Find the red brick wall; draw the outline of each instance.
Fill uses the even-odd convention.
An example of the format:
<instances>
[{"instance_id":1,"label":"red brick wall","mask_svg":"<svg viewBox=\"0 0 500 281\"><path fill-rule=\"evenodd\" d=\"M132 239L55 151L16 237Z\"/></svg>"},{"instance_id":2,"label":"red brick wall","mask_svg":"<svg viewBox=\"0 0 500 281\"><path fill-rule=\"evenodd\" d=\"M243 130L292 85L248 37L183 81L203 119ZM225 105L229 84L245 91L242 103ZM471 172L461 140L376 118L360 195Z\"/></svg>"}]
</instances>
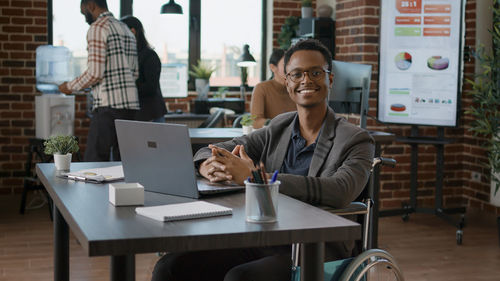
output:
<instances>
[{"instance_id":1,"label":"red brick wall","mask_svg":"<svg viewBox=\"0 0 500 281\"><path fill-rule=\"evenodd\" d=\"M24 1L18 0L14 1L2 0L0 4L0 127L0 194L12 193L14 188L22 185L22 173L28 137L34 136L34 122L35 70L35 51L36 47L47 42L46 30L46 1Z\"/></svg>"},{"instance_id":2,"label":"red brick wall","mask_svg":"<svg viewBox=\"0 0 500 281\"><path fill-rule=\"evenodd\" d=\"M445 129L445 137L456 140L453 144L445 145L443 195L443 206L453 206L462 205L500 214L500 208L496 208L489 204L489 172L480 164L486 160L486 152L481 146L481 140L474 136L467 130L470 126L471 117L464 114L464 109L471 105L471 100L466 93L470 90L470 86L465 85L463 91L459 127ZM373 71L370 96L370 115L376 116L377 96L379 14L380 12L379 1L367 0L337 0L336 13L336 60L364 63L373 65ZM409 202L410 174L410 146L399 142L395 142L386 146L383 154L394 158L399 162L396 168L383 168L381 175L381 208L399 208L403 202ZM419 145L418 190L418 205L431 207L434 203L436 150L433 145ZM475 46L475 6L476 0L468 0L466 10L466 45ZM392 131L398 136L410 136L410 126L390 125ZM435 127L419 127L419 134L425 136L437 136L437 131ZM387 127L377 124L374 120L369 120L368 128L373 130L388 131ZM474 72L474 62L465 62L465 75L470 78ZM481 173L481 182L472 182L471 177L472 170Z\"/></svg>"},{"instance_id":3,"label":"red brick wall","mask_svg":"<svg viewBox=\"0 0 500 281\"><path fill-rule=\"evenodd\" d=\"M281 27L284 23L286 18L290 16L294 16L299 17L301 16L301 0L273 0L273 19L272 23L273 41L273 48L278 48L279 46L277 41L278 35L281 31ZM315 6L315 1L313 1L313 9ZM315 16L315 10L313 14Z\"/></svg>"}]
</instances>

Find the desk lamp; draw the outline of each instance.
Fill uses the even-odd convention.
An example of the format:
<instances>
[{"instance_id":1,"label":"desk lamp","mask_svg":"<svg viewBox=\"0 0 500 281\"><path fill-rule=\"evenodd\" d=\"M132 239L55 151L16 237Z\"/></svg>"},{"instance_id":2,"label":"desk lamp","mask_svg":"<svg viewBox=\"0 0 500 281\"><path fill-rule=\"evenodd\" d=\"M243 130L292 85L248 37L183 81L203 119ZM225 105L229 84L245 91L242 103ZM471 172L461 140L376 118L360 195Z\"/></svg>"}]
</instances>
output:
<instances>
[{"instance_id":1,"label":"desk lamp","mask_svg":"<svg viewBox=\"0 0 500 281\"><path fill-rule=\"evenodd\" d=\"M247 67L256 65L256 62L253 56L250 54L249 50L249 46L250 45L246 44L243 47L243 53L238 60L237 67L238 65L241 69L241 82L240 89L241 97L244 101L245 99L245 88L247 85L247 79L248 75L247 71Z\"/></svg>"},{"instance_id":2,"label":"desk lamp","mask_svg":"<svg viewBox=\"0 0 500 281\"><path fill-rule=\"evenodd\" d=\"M171 0L166 4L164 4L161 8L161 14L183 14L183 12L182 7L173 0Z\"/></svg>"}]
</instances>

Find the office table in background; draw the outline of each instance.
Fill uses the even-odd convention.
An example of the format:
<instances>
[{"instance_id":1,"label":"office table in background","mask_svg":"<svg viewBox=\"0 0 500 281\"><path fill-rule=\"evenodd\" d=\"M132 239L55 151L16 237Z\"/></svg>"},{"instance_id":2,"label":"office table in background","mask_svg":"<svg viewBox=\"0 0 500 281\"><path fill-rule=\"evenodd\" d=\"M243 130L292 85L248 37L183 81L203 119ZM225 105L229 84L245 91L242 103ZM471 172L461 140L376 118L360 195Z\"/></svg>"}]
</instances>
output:
<instances>
[{"instance_id":1,"label":"office table in background","mask_svg":"<svg viewBox=\"0 0 500 281\"><path fill-rule=\"evenodd\" d=\"M266 246L290 244L298 242L303 243L301 254L303 280L323 280L324 241L338 241L361 238L361 232L359 224L329 213L284 195L280 195L278 205L278 222L267 224L249 223L245 221L244 192L205 198L207 201L233 208L234 215L163 223L135 214L135 207L114 207L108 200L108 185L72 181L58 177L53 162L36 165L37 174L54 202L54 281L69 280L69 227L89 256L111 256L111 280L129 281L135 279L135 254L140 253L209 250L231 248ZM155 193L145 192L145 206L149 206L192 201L192 199ZM98 162L94 163L71 163L71 170L76 170L117 165L121 162Z\"/></svg>"},{"instance_id":2,"label":"office table in background","mask_svg":"<svg viewBox=\"0 0 500 281\"><path fill-rule=\"evenodd\" d=\"M189 128L189 134L192 144L211 144L230 140L236 137L242 136L243 132L242 128Z\"/></svg>"},{"instance_id":3,"label":"office table in background","mask_svg":"<svg viewBox=\"0 0 500 281\"><path fill-rule=\"evenodd\" d=\"M179 114L174 113L170 113L165 115L165 122L168 123L182 124L186 125L191 128L196 128L206 120L206 119L210 117L210 114L183 113ZM232 125L233 120L237 118L240 114L235 114L233 115L225 115L225 119L223 123L228 123L223 125L224 126L228 125L228 126Z\"/></svg>"}]
</instances>

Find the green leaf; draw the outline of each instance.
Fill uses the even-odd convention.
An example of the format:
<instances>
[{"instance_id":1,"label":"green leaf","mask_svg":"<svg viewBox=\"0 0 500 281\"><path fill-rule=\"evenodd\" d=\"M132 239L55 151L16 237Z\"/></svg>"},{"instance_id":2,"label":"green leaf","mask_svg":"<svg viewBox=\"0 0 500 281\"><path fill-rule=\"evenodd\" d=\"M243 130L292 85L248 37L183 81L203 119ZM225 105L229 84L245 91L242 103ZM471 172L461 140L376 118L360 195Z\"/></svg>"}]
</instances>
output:
<instances>
[{"instance_id":1,"label":"green leaf","mask_svg":"<svg viewBox=\"0 0 500 281\"><path fill-rule=\"evenodd\" d=\"M240 122L242 126L252 126L257 116L256 115L246 114L244 115L243 115L241 120Z\"/></svg>"},{"instance_id":2,"label":"green leaf","mask_svg":"<svg viewBox=\"0 0 500 281\"><path fill-rule=\"evenodd\" d=\"M486 51L484 45L480 46L474 55L480 66L481 71L475 75L474 81L470 79L465 79L467 83L472 86L472 90L468 93L472 98L472 105L464 111L475 119L471 122L471 126L468 130L479 136L487 138L484 145L488 153L488 163L484 163L494 173L500 173L500 142L499 138L500 124L500 58L500 5L495 5L492 9L494 27L489 31L492 36L493 46L493 51ZM500 179L493 175L492 179L495 183L495 194L500 190ZM500 4L500 1L495 2Z\"/></svg>"},{"instance_id":3,"label":"green leaf","mask_svg":"<svg viewBox=\"0 0 500 281\"><path fill-rule=\"evenodd\" d=\"M76 137L72 136L64 135L57 135L48 138L44 143L44 148L45 146L44 152L49 155L58 154L76 153L79 149L78 144Z\"/></svg>"},{"instance_id":4,"label":"green leaf","mask_svg":"<svg viewBox=\"0 0 500 281\"><path fill-rule=\"evenodd\" d=\"M207 63L203 62L200 60L198 60L197 65L192 65L192 70L189 70L188 73L195 78L204 79L209 79L216 68L211 66Z\"/></svg>"}]
</instances>

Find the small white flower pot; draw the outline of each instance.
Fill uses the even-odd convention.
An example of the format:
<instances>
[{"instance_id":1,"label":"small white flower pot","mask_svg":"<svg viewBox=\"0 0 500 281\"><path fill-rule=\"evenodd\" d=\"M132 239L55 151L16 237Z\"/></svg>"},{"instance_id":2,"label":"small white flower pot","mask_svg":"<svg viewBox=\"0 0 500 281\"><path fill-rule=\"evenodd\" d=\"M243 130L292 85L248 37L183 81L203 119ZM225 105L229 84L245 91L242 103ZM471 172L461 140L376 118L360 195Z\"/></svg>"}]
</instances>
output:
<instances>
[{"instance_id":1,"label":"small white flower pot","mask_svg":"<svg viewBox=\"0 0 500 281\"><path fill-rule=\"evenodd\" d=\"M242 126L244 136L245 135L249 134L253 131L253 127L251 126Z\"/></svg>"},{"instance_id":2,"label":"small white flower pot","mask_svg":"<svg viewBox=\"0 0 500 281\"><path fill-rule=\"evenodd\" d=\"M67 154L53 154L56 170L70 170L70 166L72 155L71 153L67 153Z\"/></svg>"},{"instance_id":3,"label":"small white flower pot","mask_svg":"<svg viewBox=\"0 0 500 281\"><path fill-rule=\"evenodd\" d=\"M198 95L198 99L201 100L206 100L208 99L209 89L210 89L209 80L207 79L202 79L196 78L195 81L195 85L196 91Z\"/></svg>"},{"instance_id":4,"label":"small white flower pot","mask_svg":"<svg viewBox=\"0 0 500 281\"><path fill-rule=\"evenodd\" d=\"M301 7L301 14L302 18L312 18L313 16L313 8L311 7Z\"/></svg>"}]
</instances>

